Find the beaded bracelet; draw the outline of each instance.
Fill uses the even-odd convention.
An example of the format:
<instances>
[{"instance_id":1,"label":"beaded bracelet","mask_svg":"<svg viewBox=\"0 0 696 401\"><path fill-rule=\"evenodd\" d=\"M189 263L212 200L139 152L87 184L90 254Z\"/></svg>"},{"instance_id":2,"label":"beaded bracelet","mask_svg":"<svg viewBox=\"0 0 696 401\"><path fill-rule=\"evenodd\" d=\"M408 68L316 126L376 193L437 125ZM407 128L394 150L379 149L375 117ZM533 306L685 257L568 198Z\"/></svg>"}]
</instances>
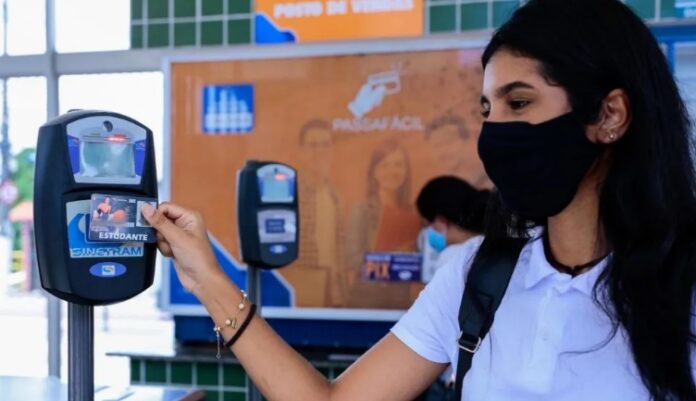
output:
<instances>
[{"instance_id":1,"label":"beaded bracelet","mask_svg":"<svg viewBox=\"0 0 696 401\"><path fill-rule=\"evenodd\" d=\"M229 327L234 330L237 326L237 322L239 314L245 309L248 302L248 297L247 293L243 290L241 290L242 298L241 302L237 305L237 311L234 317L226 319L223 326ZM222 335L221 337L222 328L221 326L215 325L213 329L215 333L216 337L217 352L216 356L217 360L221 358L221 353ZM255 306L253 309L255 310Z\"/></svg>"}]
</instances>

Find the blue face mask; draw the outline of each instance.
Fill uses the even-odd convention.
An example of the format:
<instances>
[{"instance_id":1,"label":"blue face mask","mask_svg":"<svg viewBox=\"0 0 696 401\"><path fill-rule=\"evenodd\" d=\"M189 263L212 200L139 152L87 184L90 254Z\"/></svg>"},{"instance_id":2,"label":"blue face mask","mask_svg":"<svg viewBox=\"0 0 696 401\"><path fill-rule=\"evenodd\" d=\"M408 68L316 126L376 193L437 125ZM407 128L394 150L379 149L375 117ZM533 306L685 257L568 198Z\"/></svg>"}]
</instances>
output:
<instances>
[{"instance_id":1,"label":"blue face mask","mask_svg":"<svg viewBox=\"0 0 696 401\"><path fill-rule=\"evenodd\" d=\"M445 235L437 231L431 227L427 227L427 237L429 245L438 252L442 252L446 248L447 244L446 243L446 239Z\"/></svg>"}]
</instances>

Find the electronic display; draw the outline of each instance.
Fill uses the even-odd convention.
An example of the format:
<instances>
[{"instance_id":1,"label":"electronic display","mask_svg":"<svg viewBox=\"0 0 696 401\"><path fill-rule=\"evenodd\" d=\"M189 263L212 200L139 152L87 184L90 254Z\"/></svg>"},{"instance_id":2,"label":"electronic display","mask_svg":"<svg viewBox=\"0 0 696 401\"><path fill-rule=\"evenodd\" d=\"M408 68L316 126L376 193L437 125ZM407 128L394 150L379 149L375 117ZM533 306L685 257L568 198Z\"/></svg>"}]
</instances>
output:
<instances>
[{"instance_id":1,"label":"electronic display","mask_svg":"<svg viewBox=\"0 0 696 401\"><path fill-rule=\"evenodd\" d=\"M79 176L94 178L132 178L136 176L135 167L135 159L134 144L126 137L118 136L101 139L85 139L80 144L80 167Z\"/></svg>"},{"instance_id":2,"label":"electronic display","mask_svg":"<svg viewBox=\"0 0 696 401\"><path fill-rule=\"evenodd\" d=\"M259 169L257 174L258 176L259 191L262 203L290 203L294 202L295 194L295 172L279 164L274 164L265 166Z\"/></svg>"}]
</instances>

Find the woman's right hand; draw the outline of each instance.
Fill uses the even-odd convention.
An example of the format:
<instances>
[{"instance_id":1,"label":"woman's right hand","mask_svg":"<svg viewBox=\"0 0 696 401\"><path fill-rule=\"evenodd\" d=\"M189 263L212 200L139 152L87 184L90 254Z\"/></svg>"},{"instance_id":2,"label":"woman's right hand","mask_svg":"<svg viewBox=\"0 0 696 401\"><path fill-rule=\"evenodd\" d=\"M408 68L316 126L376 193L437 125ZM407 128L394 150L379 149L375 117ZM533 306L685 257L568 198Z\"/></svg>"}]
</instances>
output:
<instances>
[{"instance_id":1,"label":"woman's right hand","mask_svg":"<svg viewBox=\"0 0 696 401\"><path fill-rule=\"evenodd\" d=\"M184 288L194 293L204 280L222 272L219 267L208 238L206 226L202 214L171 203L164 202L156 208L146 204L142 208L142 214L152 227L157 230L158 247L163 255L173 258L178 277Z\"/></svg>"}]
</instances>

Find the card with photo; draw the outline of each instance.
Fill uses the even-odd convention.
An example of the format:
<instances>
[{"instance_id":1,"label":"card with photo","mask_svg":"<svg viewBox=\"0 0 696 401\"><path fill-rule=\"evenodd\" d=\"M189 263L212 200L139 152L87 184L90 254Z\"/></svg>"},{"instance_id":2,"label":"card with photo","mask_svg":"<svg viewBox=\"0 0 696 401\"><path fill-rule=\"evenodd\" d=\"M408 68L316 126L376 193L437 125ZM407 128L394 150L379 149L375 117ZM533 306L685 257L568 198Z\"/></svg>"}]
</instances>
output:
<instances>
[{"instance_id":1,"label":"card with photo","mask_svg":"<svg viewBox=\"0 0 696 401\"><path fill-rule=\"evenodd\" d=\"M94 242L156 242L156 234L154 229L150 226L142 215L141 211L144 204L149 204L157 208L157 199L141 197L135 197L120 195L93 194L91 198L88 235L88 240Z\"/></svg>"}]
</instances>

